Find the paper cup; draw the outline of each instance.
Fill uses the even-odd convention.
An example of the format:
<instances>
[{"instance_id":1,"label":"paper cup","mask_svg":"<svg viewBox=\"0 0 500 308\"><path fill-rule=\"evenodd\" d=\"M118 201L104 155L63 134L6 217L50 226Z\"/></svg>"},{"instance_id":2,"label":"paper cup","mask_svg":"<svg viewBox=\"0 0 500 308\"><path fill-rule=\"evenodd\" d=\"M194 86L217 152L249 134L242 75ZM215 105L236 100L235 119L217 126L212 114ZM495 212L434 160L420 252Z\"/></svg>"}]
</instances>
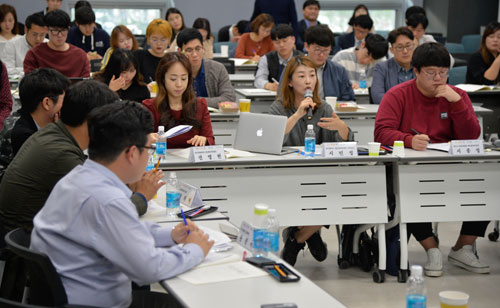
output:
<instances>
[{"instance_id":1,"label":"paper cup","mask_svg":"<svg viewBox=\"0 0 500 308\"><path fill-rule=\"evenodd\" d=\"M331 96L327 96L329 97L325 97L325 101L335 109L337 101L337 97Z\"/></svg>"},{"instance_id":2,"label":"paper cup","mask_svg":"<svg viewBox=\"0 0 500 308\"><path fill-rule=\"evenodd\" d=\"M158 92L158 86L156 82L154 81L152 81L151 84L151 92L155 94L159 93Z\"/></svg>"},{"instance_id":3,"label":"paper cup","mask_svg":"<svg viewBox=\"0 0 500 308\"><path fill-rule=\"evenodd\" d=\"M250 112L251 99L240 99L239 102L240 112Z\"/></svg>"},{"instance_id":4,"label":"paper cup","mask_svg":"<svg viewBox=\"0 0 500 308\"><path fill-rule=\"evenodd\" d=\"M220 46L221 50L221 56L224 57L228 57L229 55L229 46L227 45L222 45Z\"/></svg>"},{"instance_id":5,"label":"paper cup","mask_svg":"<svg viewBox=\"0 0 500 308\"><path fill-rule=\"evenodd\" d=\"M379 154L381 143L377 142L369 142L368 144L369 156L379 156Z\"/></svg>"},{"instance_id":6,"label":"paper cup","mask_svg":"<svg viewBox=\"0 0 500 308\"><path fill-rule=\"evenodd\" d=\"M394 141L393 150L393 156L404 157L405 155L404 146L404 142L402 141Z\"/></svg>"},{"instance_id":7,"label":"paper cup","mask_svg":"<svg viewBox=\"0 0 500 308\"><path fill-rule=\"evenodd\" d=\"M458 291L441 291L443 292L439 292L439 293L441 308L468 308L469 295L466 293Z\"/></svg>"}]
</instances>

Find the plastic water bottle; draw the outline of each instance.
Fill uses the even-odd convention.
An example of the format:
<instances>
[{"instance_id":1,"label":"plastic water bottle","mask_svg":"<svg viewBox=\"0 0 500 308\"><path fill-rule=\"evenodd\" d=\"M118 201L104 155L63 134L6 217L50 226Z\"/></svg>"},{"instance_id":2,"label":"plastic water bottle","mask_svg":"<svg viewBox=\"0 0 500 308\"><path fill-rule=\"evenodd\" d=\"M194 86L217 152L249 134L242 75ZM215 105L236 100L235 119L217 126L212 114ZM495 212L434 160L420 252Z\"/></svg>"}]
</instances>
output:
<instances>
[{"instance_id":1,"label":"plastic water bottle","mask_svg":"<svg viewBox=\"0 0 500 308\"><path fill-rule=\"evenodd\" d=\"M149 159L148 157L148 162L146 167L146 171L150 171L154 170L155 166L153 155L150 155Z\"/></svg>"},{"instance_id":2,"label":"plastic water bottle","mask_svg":"<svg viewBox=\"0 0 500 308\"><path fill-rule=\"evenodd\" d=\"M314 157L315 149L316 142L314 129L312 124L308 124L307 126L307 130L305 134L305 140L304 145L305 143L305 150L304 148L305 155L308 159Z\"/></svg>"},{"instance_id":3,"label":"plastic water bottle","mask_svg":"<svg viewBox=\"0 0 500 308\"><path fill-rule=\"evenodd\" d=\"M267 235L267 245L268 245L266 250L271 253L277 254L279 250L279 224L278 220L276 216L276 210L274 209L269 209L268 212L268 217L267 221L268 227L267 226L268 231Z\"/></svg>"},{"instance_id":4,"label":"plastic water bottle","mask_svg":"<svg viewBox=\"0 0 500 308\"><path fill-rule=\"evenodd\" d=\"M166 184L166 199L167 217L175 217L180 211L180 193L178 185L178 181L175 172L171 172L168 180Z\"/></svg>"},{"instance_id":5,"label":"plastic water bottle","mask_svg":"<svg viewBox=\"0 0 500 308\"><path fill-rule=\"evenodd\" d=\"M166 155L167 145L167 138L161 136L163 135L165 131L164 126L158 126L158 133L159 137L156 143L156 154L163 157Z\"/></svg>"},{"instance_id":6,"label":"plastic water bottle","mask_svg":"<svg viewBox=\"0 0 500 308\"><path fill-rule=\"evenodd\" d=\"M366 74L365 70L362 70L360 75L359 88L364 89L368 88L367 87Z\"/></svg>"},{"instance_id":7,"label":"plastic water bottle","mask_svg":"<svg viewBox=\"0 0 500 308\"><path fill-rule=\"evenodd\" d=\"M412 265L411 270L411 275L408 280L408 283L406 295L407 308L426 308L426 290L424 282L423 275L422 277L423 270L422 266L418 265Z\"/></svg>"},{"instance_id":8,"label":"plastic water bottle","mask_svg":"<svg viewBox=\"0 0 500 308\"><path fill-rule=\"evenodd\" d=\"M267 238L267 227L268 225L267 220L268 210L268 206L264 204L255 204L254 209L254 213L253 217L252 226L254 228L253 235L253 252L254 256L259 257L266 256L267 254L266 246Z\"/></svg>"}]
</instances>

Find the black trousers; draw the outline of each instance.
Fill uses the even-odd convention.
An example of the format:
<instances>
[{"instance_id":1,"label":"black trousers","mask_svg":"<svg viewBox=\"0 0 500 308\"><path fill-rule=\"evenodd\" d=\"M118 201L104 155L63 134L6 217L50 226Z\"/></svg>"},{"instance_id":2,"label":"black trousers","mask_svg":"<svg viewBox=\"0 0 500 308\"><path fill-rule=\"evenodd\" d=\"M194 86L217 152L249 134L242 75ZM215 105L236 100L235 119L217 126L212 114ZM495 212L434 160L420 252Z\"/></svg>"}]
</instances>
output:
<instances>
[{"instance_id":1,"label":"black trousers","mask_svg":"<svg viewBox=\"0 0 500 308\"><path fill-rule=\"evenodd\" d=\"M408 240L411 235L413 235L417 241L421 241L429 237L433 236L432 227L432 223L407 223ZM471 222L463 222L462 227L460 233L462 235L469 235L473 236L484 237L489 221L473 221Z\"/></svg>"},{"instance_id":2,"label":"black trousers","mask_svg":"<svg viewBox=\"0 0 500 308\"><path fill-rule=\"evenodd\" d=\"M153 292L141 290L133 290L132 295L133 299L130 308L184 308L172 295L165 293Z\"/></svg>"}]
</instances>

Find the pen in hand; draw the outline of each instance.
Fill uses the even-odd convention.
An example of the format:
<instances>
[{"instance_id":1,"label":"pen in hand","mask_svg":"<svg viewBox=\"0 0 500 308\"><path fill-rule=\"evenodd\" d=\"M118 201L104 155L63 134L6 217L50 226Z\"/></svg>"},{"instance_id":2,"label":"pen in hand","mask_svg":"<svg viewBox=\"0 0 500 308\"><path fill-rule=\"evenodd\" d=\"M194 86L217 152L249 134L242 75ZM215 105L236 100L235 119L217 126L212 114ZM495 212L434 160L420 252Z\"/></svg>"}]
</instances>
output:
<instances>
[{"instance_id":1,"label":"pen in hand","mask_svg":"<svg viewBox=\"0 0 500 308\"><path fill-rule=\"evenodd\" d=\"M280 83L274 78L272 78L272 81L278 84Z\"/></svg>"},{"instance_id":2,"label":"pen in hand","mask_svg":"<svg viewBox=\"0 0 500 308\"><path fill-rule=\"evenodd\" d=\"M184 225L187 227L188 226L184 212L181 207L180 209L181 213L184 223ZM190 230L188 229L187 233L188 235L190 234Z\"/></svg>"},{"instance_id":3,"label":"pen in hand","mask_svg":"<svg viewBox=\"0 0 500 308\"><path fill-rule=\"evenodd\" d=\"M421 135L421 133L420 133L416 130L414 128L410 128L412 131L413 132L417 135ZM427 141L430 145L432 142L430 141L430 137Z\"/></svg>"}]
</instances>

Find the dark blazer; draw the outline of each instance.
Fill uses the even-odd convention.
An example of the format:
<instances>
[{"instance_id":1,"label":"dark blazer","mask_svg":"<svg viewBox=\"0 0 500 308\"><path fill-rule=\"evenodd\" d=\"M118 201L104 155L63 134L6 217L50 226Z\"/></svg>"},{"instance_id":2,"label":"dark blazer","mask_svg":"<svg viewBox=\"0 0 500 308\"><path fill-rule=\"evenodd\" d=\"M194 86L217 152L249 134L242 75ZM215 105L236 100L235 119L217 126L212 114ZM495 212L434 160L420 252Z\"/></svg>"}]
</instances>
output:
<instances>
[{"instance_id":1,"label":"dark blazer","mask_svg":"<svg viewBox=\"0 0 500 308\"><path fill-rule=\"evenodd\" d=\"M304 19L303 19L298 22L298 34L296 38L296 48L301 51L304 51L305 36L305 32L307 29L308 28L306 23ZM317 20L317 24L320 24L319 20L318 22Z\"/></svg>"},{"instance_id":2,"label":"dark blazer","mask_svg":"<svg viewBox=\"0 0 500 308\"><path fill-rule=\"evenodd\" d=\"M19 150L26 140L33 134L38 131L37 127L31 115L27 114L23 112L13 128L11 134L11 140L12 144L13 154L16 155Z\"/></svg>"},{"instance_id":3,"label":"dark blazer","mask_svg":"<svg viewBox=\"0 0 500 308\"><path fill-rule=\"evenodd\" d=\"M338 46L341 50L349 48L354 47L355 43L354 31L350 33L346 34L340 36L338 40Z\"/></svg>"},{"instance_id":4,"label":"dark blazer","mask_svg":"<svg viewBox=\"0 0 500 308\"><path fill-rule=\"evenodd\" d=\"M374 104L380 104L381 101L385 93L391 88L398 84L398 66L394 58L388 60L383 62L377 63L374 69L373 75L373 79L371 89L371 97Z\"/></svg>"},{"instance_id":5,"label":"dark blazer","mask_svg":"<svg viewBox=\"0 0 500 308\"><path fill-rule=\"evenodd\" d=\"M232 26L233 25L229 25L222 27L218 32L218 34L217 38L218 42L224 42L229 41L229 30Z\"/></svg>"}]
</instances>

